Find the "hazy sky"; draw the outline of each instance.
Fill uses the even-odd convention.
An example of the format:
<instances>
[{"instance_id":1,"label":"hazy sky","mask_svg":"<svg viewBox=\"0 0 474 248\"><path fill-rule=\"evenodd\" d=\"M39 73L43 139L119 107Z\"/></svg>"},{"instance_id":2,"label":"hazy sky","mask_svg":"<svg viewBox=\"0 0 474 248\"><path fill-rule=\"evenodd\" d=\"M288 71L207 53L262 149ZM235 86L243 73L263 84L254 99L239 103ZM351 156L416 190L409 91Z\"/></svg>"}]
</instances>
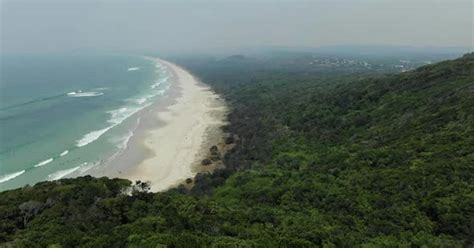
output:
<instances>
[{"instance_id":1,"label":"hazy sky","mask_svg":"<svg viewBox=\"0 0 474 248\"><path fill-rule=\"evenodd\" d=\"M473 0L339 0L281 1L255 0L251 1L209 0L154 1L134 0L101 1L81 0L1 0L1 50L5 52L32 51L55 51L85 49L101 49L114 50L119 49L136 50L151 49L161 51L199 51L217 48L259 46L317 46L341 44L383 44L429 46L473 46Z\"/></svg>"}]
</instances>

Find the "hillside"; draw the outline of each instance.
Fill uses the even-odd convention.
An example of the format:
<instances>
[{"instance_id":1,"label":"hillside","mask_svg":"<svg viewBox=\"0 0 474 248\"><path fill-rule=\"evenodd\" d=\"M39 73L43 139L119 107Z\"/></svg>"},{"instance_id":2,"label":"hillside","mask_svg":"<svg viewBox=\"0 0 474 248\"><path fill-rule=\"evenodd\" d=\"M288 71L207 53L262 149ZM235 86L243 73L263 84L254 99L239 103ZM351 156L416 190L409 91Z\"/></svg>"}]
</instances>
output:
<instances>
[{"instance_id":1,"label":"hillside","mask_svg":"<svg viewBox=\"0 0 474 248\"><path fill-rule=\"evenodd\" d=\"M121 193L133 183L125 180L87 177L40 183L34 186L0 193L0 242L13 247L95 247L217 247L469 247L474 243L474 54L467 54L461 58L423 67L401 74L381 76L357 71L322 73L318 70L305 73L293 67L275 66L241 57L223 61L204 59L176 59L177 63L183 65L225 97L232 109L226 131L238 137L236 147L225 155L224 162L227 167L212 174L200 174L195 179L195 186L189 191L183 187L163 193L148 193L146 185L136 184L131 195Z\"/></svg>"}]
</instances>

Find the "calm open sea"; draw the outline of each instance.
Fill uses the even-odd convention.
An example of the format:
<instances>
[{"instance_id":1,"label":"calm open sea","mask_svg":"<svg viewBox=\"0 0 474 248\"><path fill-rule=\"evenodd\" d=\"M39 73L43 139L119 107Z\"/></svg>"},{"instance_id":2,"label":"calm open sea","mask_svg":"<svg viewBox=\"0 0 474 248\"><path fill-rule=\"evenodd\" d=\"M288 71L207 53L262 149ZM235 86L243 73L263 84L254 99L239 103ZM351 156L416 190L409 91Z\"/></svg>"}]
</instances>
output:
<instances>
[{"instance_id":1,"label":"calm open sea","mask_svg":"<svg viewBox=\"0 0 474 248\"><path fill-rule=\"evenodd\" d=\"M89 169L123 150L139 120L135 113L148 106L165 93L169 86L169 73L164 66L142 57L110 54L63 54L59 55L2 55L0 63L0 191L14 188L46 180L53 180L73 175L85 175Z\"/></svg>"}]
</instances>

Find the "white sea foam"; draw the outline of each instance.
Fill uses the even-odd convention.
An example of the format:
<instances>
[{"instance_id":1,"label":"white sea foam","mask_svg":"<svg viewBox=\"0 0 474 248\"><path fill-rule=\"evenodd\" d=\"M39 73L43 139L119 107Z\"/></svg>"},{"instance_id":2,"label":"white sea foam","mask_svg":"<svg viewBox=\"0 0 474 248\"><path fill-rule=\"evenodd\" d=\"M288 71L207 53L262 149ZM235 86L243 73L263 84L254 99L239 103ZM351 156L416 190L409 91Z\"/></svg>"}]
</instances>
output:
<instances>
[{"instance_id":1,"label":"white sea foam","mask_svg":"<svg viewBox=\"0 0 474 248\"><path fill-rule=\"evenodd\" d=\"M119 124L123 122L123 121L139 111L144 108L148 106L149 106L149 104L147 105L143 105L139 107L123 107L119 109L107 112L111 114L111 119L107 122L114 124L114 126Z\"/></svg>"},{"instance_id":2,"label":"white sea foam","mask_svg":"<svg viewBox=\"0 0 474 248\"><path fill-rule=\"evenodd\" d=\"M130 129L132 130L128 130L128 132L122 136L116 137L111 138L110 141L115 144L116 144L117 148L118 148L123 151L124 150L127 148L128 144L129 141L134 134L134 132L138 126L140 122L140 118L137 118L136 124Z\"/></svg>"},{"instance_id":3,"label":"white sea foam","mask_svg":"<svg viewBox=\"0 0 474 248\"><path fill-rule=\"evenodd\" d=\"M120 118L125 114L130 111L130 109L126 107L122 107L122 108L110 111L107 113L111 114L111 119L107 122L115 123L117 118Z\"/></svg>"},{"instance_id":4,"label":"white sea foam","mask_svg":"<svg viewBox=\"0 0 474 248\"><path fill-rule=\"evenodd\" d=\"M129 70L127 71L135 71L140 69L140 67L132 67L127 69Z\"/></svg>"},{"instance_id":5,"label":"white sea foam","mask_svg":"<svg viewBox=\"0 0 474 248\"><path fill-rule=\"evenodd\" d=\"M42 161L35 165L33 166L35 167L39 167L47 164L53 161L53 158L49 158L49 159Z\"/></svg>"},{"instance_id":6,"label":"white sea foam","mask_svg":"<svg viewBox=\"0 0 474 248\"><path fill-rule=\"evenodd\" d=\"M129 141L132 136L133 136L133 132L132 131L128 131L125 135L119 137L115 137L109 140L111 141L111 142L116 144L116 147L122 150L126 149Z\"/></svg>"},{"instance_id":7,"label":"white sea foam","mask_svg":"<svg viewBox=\"0 0 474 248\"><path fill-rule=\"evenodd\" d=\"M159 95L163 95L169 88L169 85L167 85L158 90L157 87L158 87L165 83L169 78L170 77L167 77L163 78L159 79L161 80L156 80L155 83L150 86L151 89L154 89L150 91L149 94L140 96L139 98L133 98L128 100L130 101L137 104L142 105L148 101L148 100L153 98Z\"/></svg>"},{"instance_id":8,"label":"white sea foam","mask_svg":"<svg viewBox=\"0 0 474 248\"><path fill-rule=\"evenodd\" d=\"M141 97L143 98L136 99L135 102L140 105L146 102L147 101L147 97Z\"/></svg>"},{"instance_id":9,"label":"white sea foam","mask_svg":"<svg viewBox=\"0 0 474 248\"><path fill-rule=\"evenodd\" d=\"M76 146L78 147L82 147L89 144L97 139L110 129L114 127L114 125L113 125L106 128L99 130L93 131L83 136L83 138L82 138L76 142Z\"/></svg>"},{"instance_id":10,"label":"white sea foam","mask_svg":"<svg viewBox=\"0 0 474 248\"><path fill-rule=\"evenodd\" d=\"M50 181L57 180L62 178L78 170L82 166L77 166L72 168L58 171L53 173L49 175L48 174L47 180Z\"/></svg>"},{"instance_id":11,"label":"white sea foam","mask_svg":"<svg viewBox=\"0 0 474 248\"><path fill-rule=\"evenodd\" d=\"M163 95L169 87L168 85L165 89L161 89L145 96L142 96L138 98L127 99L127 100L139 105L140 106L128 106L106 112L112 116L107 122L113 124L103 129L93 131L88 133L76 142L76 146L82 147L91 143L99 138L108 131L118 125L131 116L146 107L151 105L148 100L158 95ZM169 78L169 76L165 76L156 81L151 87L153 89L157 87L166 82ZM157 68L166 72L166 67L162 65L157 63L156 66ZM70 96L75 97L79 95L83 95L90 92L73 92L76 93ZM138 67L132 67L127 69L130 71L141 69ZM97 92L101 94L103 93Z\"/></svg>"},{"instance_id":12,"label":"white sea foam","mask_svg":"<svg viewBox=\"0 0 474 248\"><path fill-rule=\"evenodd\" d=\"M78 170L79 175L85 175L86 172L97 164L93 163L83 163Z\"/></svg>"},{"instance_id":13,"label":"white sea foam","mask_svg":"<svg viewBox=\"0 0 474 248\"><path fill-rule=\"evenodd\" d=\"M25 172L25 170L20 170L22 171L19 171L12 173L4 175L0 177L0 183L2 183L10 180L19 176Z\"/></svg>"},{"instance_id":14,"label":"white sea foam","mask_svg":"<svg viewBox=\"0 0 474 248\"><path fill-rule=\"evenodd\" d=\"M79 175L84 175L86 171L87 171L92 168L95 164L93 163L89 163L85 162L78 166L71 168L63 170L57 171L49 175L48 174L47 180L51 181L56 180L58 180L72 174L72 173L77 172L76 174Z\"/></svg>"},{"instance_id":15,"label":"white sea foam","mask_svg":"<svg viewBox=\"0 0 474 248\"><path fill-rule=\"evenodd\" d=\"M93 131L85 135L81 139L76 142L76 147L81 147L87 145L101 137L104 134L109 130L118 125L131 116L142 109L150 105L151 104L146 104L148 105L143 105L140 107L135 108L127 107L123 107L119 109L107 112L111 115L111 119L108 120L109 123L112 123L112 125L103 129L99 130Z\"/></svg>"},{"instance_id":16,"label":"white sea foam","mask_svg":"<svg viewBox=\"0 0 474 248\"><path fill-rule=\"evenodd\" d=\"M161 71L165 69L165 66L157 62L156 61L155 66L156 69Z\"/></svg>"},{"instance_id":17,"label":"white sea foam","mask_svg":"<svg viewBox=\"0 0 474 248\"><path fill-rule=\"evenodd\" d=\"M63 151L60 155L60 157L67 155L69 152L70 151L67 150Z\"/></svg>"},{"instance_id":18,"label":"white sea foam","mask_svg":"<svg viewBox=\"0 0 474 248\"><path fill-rule=\"evenodd\" d=\"M105 93L92 91L88 92L83 92L79 91L77 92L69 92L67 95L71 97L91 97L100 96L104 94Z\"/></svg>"},{"instance_id":19,"label":"white sea foam","mask_svg":"<svg viewBox=\"0 0 474 248\"><path fill-rule=\"evenodd\" d=\"M159 86L165 82L170 78L168 77L164 77L159 80L157 80L155 84L151 85L151 88L154 89Z\"/></svg>"}]
</instances>

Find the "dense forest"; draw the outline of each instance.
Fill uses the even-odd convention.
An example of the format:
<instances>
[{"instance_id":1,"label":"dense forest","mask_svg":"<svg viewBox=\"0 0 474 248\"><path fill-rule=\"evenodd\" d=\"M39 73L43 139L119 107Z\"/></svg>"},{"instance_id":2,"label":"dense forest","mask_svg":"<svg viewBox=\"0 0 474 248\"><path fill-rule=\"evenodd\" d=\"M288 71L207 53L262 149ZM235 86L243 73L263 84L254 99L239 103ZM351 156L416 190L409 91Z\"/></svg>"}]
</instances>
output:
<instances>
[{"instance_id":1,"label":"dense forest","mask_svg":"<svg viewBox=\"0 0 474 248\"><path fill-rule=\"evenodd\" d=\"M422 67L403 73L386 75L382 72L358 69L313 69L293 63L283 64L237 56L217 60L208 58L174 58L175 62L187 68L225 98L232 109L225 131L235 136L236 146L224 156L225 168L197 175L192 189L181 187L160 193L149 193L145 183L116 179L85 177L48 182L0 193L0 247L368 247L473 247L474 240L474 54L467 54L460 58ZM124 194L126 188L132 188L131 194Z\"/></svg>"}]
</instances>

